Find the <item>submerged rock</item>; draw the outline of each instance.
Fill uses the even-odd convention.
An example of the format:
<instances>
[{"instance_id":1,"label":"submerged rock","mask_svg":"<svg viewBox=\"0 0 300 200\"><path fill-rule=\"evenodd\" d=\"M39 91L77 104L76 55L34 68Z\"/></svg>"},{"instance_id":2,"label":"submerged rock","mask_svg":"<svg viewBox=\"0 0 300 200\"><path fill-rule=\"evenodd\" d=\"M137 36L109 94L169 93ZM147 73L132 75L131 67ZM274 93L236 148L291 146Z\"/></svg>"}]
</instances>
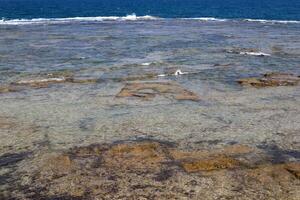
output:
<instances>
[{"instance_id":1,"label":"submerged rock","mask_svg":"<svg viewBox=\"0 0 300 200\"><path fill-rule=\"evenodd\" d=\"M300 196L298 192L300 181L299 177L300 169L300 164L295 162L289 163L274 164L261 160L259 164L249 165L244 160L249 157L257 155L257 150L244 145L230 145L224 148L208 150L189 150L179 149L176 145L152 140L143 141L126 141L110 144L95 144L87 146L73 148L64 152L47 155L40 155L33 161L37 166L35 170L25 172L21 174L31 177L33 181L27 186L23 184L23 188L29 187L31 192L24 195L28 198L36 196L50 197L54 195L61 196L68 196L85 199L141 199L170 199L179 198L199 199L200 196L206 199L218 199L225 196L237 196L242 199L258 199L250 198L253 191L264 199L296 199Z\"/></svg>"},{"instance_id":2,"label":"submerged rock","mask_svg":"<svg viewBox=\"0 0 300 200\"><path fill-rule=\"evenodd\" d=\"M97 83L99 79L93 78L80 78L74 77L74 76L67 73L62 73L66 75L64 76L55 76L60 74L59 73L57 74L48 74L44 77L43 78L39 78L27 79L14 82L7 85L0 86L0 94L3 93L16 92L24 90L30 88L38 89L39 88L45 88L49 87L54 84L69 83L83 84L88 83L86 84L93 83Z\"/></svg>"},{"instance_id":3,"label":"submerged rock","mask_svg":"<svg viewBox=\"0 0 300 200\"><path fill-rule=\"evenodd\" d=\"M20 90L16 87L9 85L2 85L4 86L0 86L0 94L3 93L16 92Z\"/></svg>"},{"instance_id":4,"label":"submerged rock","mask_svg":"<svg viewBox=\"0 0 300 200\"><path fill-rule=\"evenodd\" d=\"M182 166L186 172L190 173L193 172L209 171L213 170L224 169L232 169L237 167L241 164L238 161L232 158L224 156L219 156L215 157L206 159L201 160L203 159L192 161L184 161L182 162Z\"/></svg>"},{"instance_id":5,"label":"submerged rock","mask_svg":"<svg viewBox=\"0 0 300 200\"><path fill-rule=\"evenodd\" d=\"M50 78L36 79L24 80L18 81L14 83L12 83L13 85L26 86L32 87L35 88L39 88L48 87L50 83L51 84L58 83L63 83L68 81L68 78L62 77L59 77L55 78Z\"/></svg>"},{"instance_id":6,"label":"submerged rock","mask_svg":"<svg viewBox=\"0 0 300 200\"><path fill-rule=\"evenodd\" d=\"M95 83L99 80L97 79L93 79L89 78L85 79L83 78L65 77L57 77L55 78L50 78L38 79L22 80L14 83L12 84L17 85L35 87L41 88L42 87L47 87L51 84L66 83Z\"/></svg>"},{"instance_id":7,"label":"submerged rock","mask_svg":"<svg viewBox=\"0 0 300 200\"><path fill-rule=\"evenodd\" d=\"M245 86L251 86L259 88L264 87L286 86L294 86L299 84L300 80L300 76L292 75L294 74L280 73L266 73L268 74L264 74L263 77L255 77L239 79L237 82Z\"/></svg>"},{"instance_id":8,"label":"submerged rock","mask_svg":"<svg viewBox=\"0 0 300 200\"><path fill-rule=\"evenodd\" d=\"M198 101L200 100L197 94L194 93L184 88L178 84L174 82L135 82L131 83L127 83L117 95L117 97L136 97L141 98L145 100L149 100L152 99L158 95L161 95L166 97L170 97L177 100L185 100Z\"/></svg>"},{"instance_id":9,"label":"submerged rock","mask_svg":"<svg viewBox=\"0 0 300 200\"><path fill-rule=\"evenodd\" d=\"M231 50L227 50L228 53L231 53L243 55L258 56L262 56L260 57L267 56L271 56L270 54L259 51L259 49L251 48L235 48Z\"/></svg>"},{"instance_id":10,"label":"submerged rock","mask_svg":"<svg viewBox=\"0 0 300 200\"><path fill-rule=\"evenodd\" d=\"M146 80L155 79L157 76L157 74L153 73L144 73L146 74L138 75L133 75L121 77L111 78L107 79L109 80L116 81L116 82L131 81L139 81Z\"/></svg>"}]
</instances>

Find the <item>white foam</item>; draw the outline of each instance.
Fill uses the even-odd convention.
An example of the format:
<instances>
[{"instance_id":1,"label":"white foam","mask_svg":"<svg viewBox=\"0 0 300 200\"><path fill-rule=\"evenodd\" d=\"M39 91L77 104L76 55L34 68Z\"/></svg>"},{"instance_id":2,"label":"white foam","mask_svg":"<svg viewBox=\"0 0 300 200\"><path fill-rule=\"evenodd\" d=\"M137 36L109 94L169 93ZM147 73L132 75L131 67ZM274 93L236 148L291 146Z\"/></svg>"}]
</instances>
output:
<instances>
[{"instance_id":1,"label":"white foam","mask_svg":"<svg viewBox=\"0 0 300 200\"><path fill-rule=\"evenodd\" d=\"M145 62L147 63L143 63L140 65L144 66L148 66L152 64L153 63L151 63Z\"/></svg>"},{"instance_id":2,"label":"white foam","mask_svg":"<svg viewBox=\"0 0 300 200\"><path fill-rule=\"evenodd\" d=\"M273 24L300 24L300 21L294 20L275 20L257 19L226 19L222 18L206 17L200 17L198 18L183 18L181 19L190 20L197 20L205 22L206 21L212 21L221 22L232 21L236 22L241 21L252 22L261 23L268 24L266 23Z\"/></svg>"},{"instance_id":3,"label":"white foam","mask_svg":"<svg viewBox=\"0 0 300 200\"><path fill-rule=\"evenodd\" d=\"M114 21L132 21L155 20L168 20L172 19L177 20L175 19L188 20L194 20L202 22L225 22L230 21L237 22L241 21L248 22L268 24L300 24L300 21L294 20L277 20L255 19L229 19L209 17L184 18L161 18L148 15L142 16L136 16L136 14L130 14L132 15L122 16L106 16L86 17L82 17L60 18L45 18L23 19L10 19L8 20L4 19L0 20L0 25L17 25L40 24L61 24L75 22L91 22Z\"/></svg>"},{"instance_id":4,"label":"white foam","mask_svg":"<svg viewBox=\"0 0 300 200\"><path fill-rule=\"evenodd\" d=\"M160 74L156 76L160 77L164 77L173 75L176 76L187 74L190 74L187 72L183 72L179 69L177 70L176 70L174 74Z\"/></svg>"},{"instance_id":5,"label":"white foam","mask_svg":"<svg viewBox=\"0 0 300 200\"><path fill-rule=\"evenodd\" d=\"M210 17L200 17L198 18L184 18L182 19L192 20L207 21L211 21L222 22L227 21L230 19L225 19Z\"/></svg>"},{"instance_id":6,"label":"white foam","mask_svg":"<svg viewBox=\"0 0 300 200\"><path fill-rule=\"evenodd\" d=\"M242 21L253 22L257 22L265 24L271 23L272 24L277 24L275 23L284 24L299 24L300 22L300 21L292 20L273 20L257 19L245 19Z\"/></svg>"},{"instance_id":7,"label":"white foam","mask_svg":"<svg viewBox=\"0 0 300 200\"><path fill-rule=\"evenodd\" d=\"M160 19L160 18L148 15L142 16L137 16L134 14L130 15L128 15L123 17L113 16L108 16L88 17L82 17L62 18L44 18L24 19L18 19L6 20L4 19L0 20L0 25L19 25L38 24L59 24L75 22L92 22L113 21L134 21L141 20L139 21L148 20L155 20Z\"/></svg>"},{"instance_id":8,"label":"white foam","mask_svg":"<svg viewBox=\"0 0 300 200\"><path fill-rule=\"evenodd\" d=\"M187 72L183 72L179 69L175 71L177 72L174 73L175 76L181 75L188 74Z\"/></svg>"},{"instance_id":9,"label":"white foam","mask_svg":"<svg viewBox=\"0 0 300 200\"><path fill-rule=\"evenodd\" d=\"M239 54L244 55L260 56L271 56L271 55L266 53L260 52L239 52Z\"/></svg>"}]
</instances>

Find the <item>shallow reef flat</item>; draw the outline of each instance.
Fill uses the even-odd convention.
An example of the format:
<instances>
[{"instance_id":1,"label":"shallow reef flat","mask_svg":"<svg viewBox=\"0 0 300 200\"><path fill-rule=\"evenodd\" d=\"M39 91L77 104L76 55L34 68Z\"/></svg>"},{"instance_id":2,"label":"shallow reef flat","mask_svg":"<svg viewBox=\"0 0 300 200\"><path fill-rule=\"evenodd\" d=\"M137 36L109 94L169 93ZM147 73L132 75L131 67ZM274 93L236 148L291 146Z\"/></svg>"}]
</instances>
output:
<instances>
[{"instance_id":1,"label":"shallow reef flat","mask_svg":"<svg viewBox=\"0 0 300 200\"><path fill-rule=\"evenodd\" d=\"M7 188L2 198L12 197L18 199L171 199L200 199L204 196L208 199L230 198L235 199L298 199L300 183L300 162L280 161L265 150L244 145L237 144L227 145L221 148L197 150L189 150L178 148L177 144L163 141L142 139L133 141L119 141L112 143L97 143L86 146L76 147L63 151L52 152L46 151L29 156L30 162L24 162L21 168L9 174L9 179L15 179L12 183L6 182ZM12 165L24 159L24 153L20 155L5 155L0 158L2 165ZM276 154L284 156L284 151L277 150Z\"/></svg>"},{"instance_id":2,"label":"shallow reef flat","mask_svg":"<svg viewBox=\"0 0 300 200\"><path fill-rule=\"evenodd\" d=\"M300 55L300 25L292 23L286 24L239 21L171 20L83 22L61 24L1 25L0 42L0 199L26 200L117 199L203 199L214 200L225 199L260 200L270 199L279 200L296 200L300 199Z\"/></svg>"},{"instance_id":3,"label":"shallow reef flat","mask_svg":"<svg viewBox=\"0 0 300 200\"><path fill-rule=\"evenodd\" d=\"M209 90L209 94L205 95L195 87L200 83L186 87L178 82L179 78L167 80L141 77L139 81L96 79L90 77L78 78L73 74L57 73L31 79L27 78L10 84L22 89L12 92L6 91L2 96L6 106L2 111L6 114L0 117L1 142L0 155L0 197L4 199L188 199L218 199L222 198L239 199L299 199L300 195L299 106L299 88L297 75L281 73L270 73L257 78L247 78L236 80L240 85L240 90L226 91ZM25 91L39 98L26 97L20 98ZM37 102L28 108L28 101ZM73 102L77 98L76 104L69 104L64 102ZM85 89L94 91L88 95ZM18 111L21 106L26 112ZM19 116L12 115L12 112L19 113ZM97 90L103 91L99 97Z\"/></svg>"},{"instance_id":4,"label":"shallow reef flat","mask_svg":"<svg viewBox=\"0 0 300 200\"><path fill-rule=\"evenodd\" d=\"M179 85L174 82L137 82L133 83L127 83L123 89L117 94L117 97L137 97L145 99L145 100L153 98L157 95L161 95L168 96L177 100L187 100L198 101L200 100L197 94L185 89Z\"/></svg>"},{"instance_id":5,"label":"shallow reef flat","mask_svg":"<svg viewBox=\"0 0 300 200\"><path fill-rule=\"evenodd\" d=\"M300 81L300 76L292 75L294 74L276 73L267 73L269 74L264 74L263 77L260 77L246 78L238 80L239 83L243 85L253 86L258 88L265 87L284 86L291 86L298 85Z\"/></svg>"}]
</instances>

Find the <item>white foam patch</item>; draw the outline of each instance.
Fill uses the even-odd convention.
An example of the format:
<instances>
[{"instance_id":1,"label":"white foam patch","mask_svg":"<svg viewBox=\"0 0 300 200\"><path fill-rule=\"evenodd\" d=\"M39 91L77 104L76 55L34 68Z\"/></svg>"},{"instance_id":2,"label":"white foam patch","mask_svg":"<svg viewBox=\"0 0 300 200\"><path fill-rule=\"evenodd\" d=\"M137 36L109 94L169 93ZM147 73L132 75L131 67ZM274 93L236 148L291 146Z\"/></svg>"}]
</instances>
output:
<instances>
[{"instance_id":1,"label":"white foam patch","mask_svg":"<svg viewBox=\"0 0 300 200\"><path fill-rule=\"evenodd\" d=\"M256 19L244 19L244 21L251 22L257 22L265 24L271 23L272 24L300 24L300 21L292 20L272 20Z\"/></svg>"},{"instance_id":2,"label":"white foam patch","mask_svg":"<svg viewBox=\"0 0 300 200\"><path fill-rule=\"evenodd\" d=\"M239 22L241 21L246 22L260 23L267 24L300 24L300 21L294 20L277 20L255 19L228 19L209 17L184 18L161 18L148 15L142 16L137 16L134 14L130 14L132 15L122 16L105 16L87 17L83 17L61 18L45 18L23 19L10 19L8 20L4 19L0 20L0 25L17 25L40 24L60 24L76 22L91 22L114 21L132 21L155 20L168 20L172 19L177 20L196 20L202 22L228 22L226 21Z\"/></svg>"},{"instance_id":3,"label":"white foam patch","mask_svg":"<svg viewBox=\"0 0 300 200\"><path fill-rule=\"evenodd\" d=\"M260 52L241 52L238 54L244 55L259 56L271 56L271 55L266 53Z\"/></svg>"},{"instance_id":4,"label":"white foam patch","mask_svg":"<svg viewBox=\"0 0 300 200\"><path fill-rule=\"evenodd\" d=\"M240 21L253 22L267 24L300 24L300 21L294 20L275 20L257 19L225 19L221 18L207 17L200 17L198 18L183 18L181 19L188 20L197 20L205 22L205 21L210 22L208 21L223 22L229 21L238 22Z\"/></svg>"},{"instance_id":5,"label":"white foam patch","mask_svg":"<svg viewBox=\"0 0 300 200\"><path fill-rule=\"evenodd\" d=\"M228 19L215 18L211 17L200 17L198 18L184 18L182 19L192 20L207 21L211 21L222 22L230 20Z\"/></svg>"},{"instance_id":6,"label":"white foam patch","mask_svg":"<svg viewBox=\"0 0 300 200\"><path fill-rule=\"evenodd\" d=\"M173 76L177 76L181 75L190 74L187 72L183 72L179 69L177 70L176 71L176 72L172 74L162 74L156 75L159 77Z\"/></svg>"},{"instance_id":7,"label":"white foam patch","mask_svg":"<svg viewBox=\"0 0 300 200\"><path fill-rule=\"evenodd\" d=\"M143 63L140 65L144 66L148 66L152 64L153 63L145 62L147 63Z\"/></svg>"}]
</instances>

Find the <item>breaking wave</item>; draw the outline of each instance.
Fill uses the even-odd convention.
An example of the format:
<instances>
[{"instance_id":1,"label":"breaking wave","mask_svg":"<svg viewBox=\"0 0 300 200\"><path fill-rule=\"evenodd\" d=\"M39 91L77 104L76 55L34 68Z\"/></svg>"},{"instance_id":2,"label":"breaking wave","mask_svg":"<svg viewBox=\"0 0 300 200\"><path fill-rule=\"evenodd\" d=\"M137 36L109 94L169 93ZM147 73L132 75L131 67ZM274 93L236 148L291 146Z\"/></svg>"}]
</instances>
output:
<instances>
[{"instance_id":1,"label":"breaking wave","mask_svg":"<svg viewBox=\"0 0 300 200\"><path fill-rule=\"evenodd\" d=\"M109 16L87 17L82 17L60 18L45 18L23 19L4 19L0 20L0 25L17 25L40 24L60 24L78 22L92 22L115 21L135 21L158 20L169 20L174 19L174 20L178 19L185 20L194 20L202 22L225 22L229 21L234 22L247 22L252 23L275 24L300 24L300 21L294 20L276 20L254 19L226 19L210 17L188 18L162 18L148 15L142 16L138 16L134 14L124 16Z\"/></svg>"},{"instance_id":2,"label":"breaking wave","mask_svg":"<svg viewBox=\"0 0 300 200\"><path fill-rule=\"evenodd\" d=\"M223 19L219 18L207 17L200 17L198 18L184 18L182 19L188 20L192 20L207 21L214 21L221 22L228 21L231 19Z\"/></svg>"},{"instance_id":3,"label":"breaking wave","mask_svg":"<svg viewBox=\"0 0 300 200\"><path fill-rule=\"evenodd\" d=\"M108 16L88 17L82 17L62 18L44 18L24 19L14 19L8 20L4 19L0 20L0 25L19 25L38 24L54 24L78 22L92 22L113 21L134 21L141 20L139 21L148 20L155 20L160 19L160 18L148 15L142 16L137 16L134 14L130 15L128 15L123 17L113 16Z\"/></svg>"},{"instance_id":4,"label":"breaking wave","mask_svg":"<svg viewBox=\"0 0 300 200\"><path fill-rule=\"evenodd\" d=\"M272 20L256 19L244 19L244 21L251 22L257 22L266 24L268 23L277 24L275 23L282 24L296 24L300 23L300 21L292 20Z\"/></svg>"}]
</instances>

